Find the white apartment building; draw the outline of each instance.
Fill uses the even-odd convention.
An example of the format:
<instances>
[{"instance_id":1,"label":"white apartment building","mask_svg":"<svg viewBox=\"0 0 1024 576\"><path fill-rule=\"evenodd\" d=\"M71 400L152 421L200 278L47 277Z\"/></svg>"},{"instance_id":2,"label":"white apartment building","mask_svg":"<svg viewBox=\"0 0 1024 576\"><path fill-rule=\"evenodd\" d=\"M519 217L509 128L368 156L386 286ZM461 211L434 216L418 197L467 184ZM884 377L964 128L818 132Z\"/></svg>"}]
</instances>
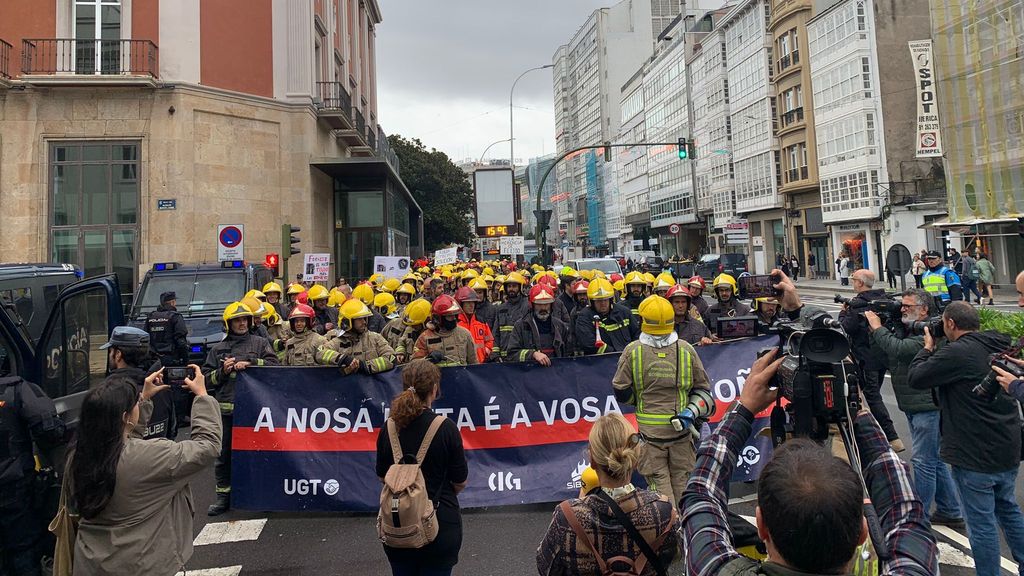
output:
<instances>
[{"instance_id":1,"label":"white apartment building","mask_svg":"<svg viewBox=\"0 0 1024 576\"><path fill-rule=\"evenodd\" d=\"M718 28L724 32L725 40L735 195L735 209L737 216L749 220L751 245L773 243L775 253L787 252L785 244L785 213L779 190L780 182L778 141L775 136L774 89L772 83L772 41L768 28L770 6L766 0L744 0L727 14ZM727 192L725 197L715 201L715 226L725 225L718 216L725 217L729 212ZM748 246L723 248L752 252Z\"/></svg>"},{"instance_id":2,"label":"white apartment building","mask_svg":"<svg viewBox=\"0 0 1024 576\"><path fill-rule=\"evenodd\" d=\"M621 121L621 87L650 54L656 38L666 23L679 12L679 0L623 0L614 6L595 10L567 44L558 48L552 58L556 119L556 145L559 154L581 145L598 145L618 135ZM557 169L559 227L566 229L569 243L585 254L609 249L604 183L598 176L606 171L597 169L595 163L604 161L600 151L588 151L565 160ZM619 230L613 228L612 233L617 237Z\"/></svg>"},{"instance_id":3,"label":"white apartment building","mask_svg":"<svg viewBox=\"0 0 1024 576\"><path fill-rule=\"evenodd\" d=\"M879 93L878 60L873 39L874 18L870 3L863 0L851 0L838 3L808 21L809 55L812 72L813 100L822 204L823 222L831 225L833 246L848 253L857 267L877 268L875 230L880 230L882 201L879 183L888 181L881 98Z\"/></svg>"},{"instance_id":4,"label":"white apartment building","mask_svg":"<svg viewBox=\"0 0 1024 576\"><path fill-rule=\"evenodd\" d=\"M650 240L649 235L650 231L647 148L642 146L624 148L615 148L615 155L619 193L622 197L620 239L619 244L621 251L638 250L648 250L657 245L657 239ZM640 70L622 87L620 142L642 142L646 141L644 95L642 70Z\"/></svg>"}]
</instances>

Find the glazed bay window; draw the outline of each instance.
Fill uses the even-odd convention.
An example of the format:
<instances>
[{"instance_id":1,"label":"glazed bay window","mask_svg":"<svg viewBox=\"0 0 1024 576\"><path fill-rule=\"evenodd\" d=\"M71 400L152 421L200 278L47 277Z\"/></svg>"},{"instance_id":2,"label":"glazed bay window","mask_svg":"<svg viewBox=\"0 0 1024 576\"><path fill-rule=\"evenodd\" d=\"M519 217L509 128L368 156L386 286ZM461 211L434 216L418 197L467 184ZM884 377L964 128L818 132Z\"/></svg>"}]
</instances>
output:
<instances>
[{"instance_id":1,"label":"glazed bay window","mask_svg":"<svg viewBox=\"0 0 1024 576\"><path fill-rule=\"evenodd\" d=\"M140 178L140 146L138 142L57 142L51 144L49 153L50 251L52 262L78 265L87 277L110 273L116 273L124 302L130 302L136 283L139 224Z\"/></svg>"}]
</instances>

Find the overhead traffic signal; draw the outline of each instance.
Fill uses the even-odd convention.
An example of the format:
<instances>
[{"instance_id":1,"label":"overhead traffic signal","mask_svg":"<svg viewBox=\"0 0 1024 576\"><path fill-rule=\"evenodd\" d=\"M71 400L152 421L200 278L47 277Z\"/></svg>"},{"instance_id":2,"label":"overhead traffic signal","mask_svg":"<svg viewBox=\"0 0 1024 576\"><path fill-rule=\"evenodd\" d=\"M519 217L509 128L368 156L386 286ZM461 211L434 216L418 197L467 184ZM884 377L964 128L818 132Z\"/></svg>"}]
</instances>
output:
<instances>
[{"instance_id":1,"label":"overhead traffic signal","mask_svg":"<svg viewBox=\"0 0 1024 576\"><path fill-rule=\"evenodd\" d=\"M691 159L690 148L690 142L685 138L679 138L677 143L678 145L678 159L684 160Z\"/></svg>"},{"instance_id":2,"label":"overhead traffic signal","mask_svg":"<svg viewBox=\"0 0 1024 576\"><path fill-rule=\"evenodd\" d=\"M604 145L604 161L609 163L612 159L612 156L610 142L605 140Z\"/></svg>"},{"instance_id":3,"label":"overhead traffic signal","mask_svg":"<svg viewBox=\"0 0 1024 576\"><path fill-rule=\"evenodd\" d=\"M282 224L282 252L290 256L300 253L301 251L298 247L294 246L302 241L299 237L294 235L301 231L300 227L287 224Z\"/></svg>"}]
</instances>

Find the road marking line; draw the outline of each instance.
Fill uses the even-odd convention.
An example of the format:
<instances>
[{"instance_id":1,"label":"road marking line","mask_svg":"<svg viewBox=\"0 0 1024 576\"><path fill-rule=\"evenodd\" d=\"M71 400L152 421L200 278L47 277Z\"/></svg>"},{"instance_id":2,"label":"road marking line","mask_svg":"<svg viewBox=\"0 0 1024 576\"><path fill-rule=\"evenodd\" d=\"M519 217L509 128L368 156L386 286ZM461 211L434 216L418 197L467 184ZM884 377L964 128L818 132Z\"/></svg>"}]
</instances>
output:
<instances>
[{"instance_id":1,"label":"road marking line","mask_svg":"<svg viewBox=\"0 0 1024 576\"><path fill-rule=\"evenodd\" d=\"M728 505L733 505L753 501L757 499L757 494L756 493L745 496L728 500Z\"/></svg>"},{"instance_id":2,"label":"road marking line","mask_svg":"<svg viewBox=\"0 0 1024 576\"><path fill-rule=\"evenodd\" d=\"M242 568L243 567L240 565L228 567L203 569L192 570L190 569L183 572L179 572L174 576L238 576Z\"/></svg>"},{"instance_id":3,"label":"road marking line","mask_svg":"<svg viewBox=\"0 0 1024 576\"><path fill-rule=\"evenodd\" d=\"M960 550L945 542L938 542L939 558L939 563L954 566L972 568L976 567L971 557Z\"/></svg>"},{"instance_id":4,"label":"road marking line","mask_svg":"<svg viewBox=\"0 0 1024 576\"><path fill-rule=\"evenodd\" d=\"M192 543L196 546L254 540L258 539L268 519L259 519L212 523L205 525L200 533Z\"/></svg>"},{"instance_id":5,"label":"road marking line","mask_svg":"<svg viewBox=\"0 0 1024 576\"><path fill-rule=\"evenodd\" d=\"M971 551L970 543L968 538L946 526L932 526L933 530L962 546L969 552ZM1003 569L1013 574L1018 574L1017 564L1003 557L1000 557L1000 564Z\"/></svg>"}]
</instances>

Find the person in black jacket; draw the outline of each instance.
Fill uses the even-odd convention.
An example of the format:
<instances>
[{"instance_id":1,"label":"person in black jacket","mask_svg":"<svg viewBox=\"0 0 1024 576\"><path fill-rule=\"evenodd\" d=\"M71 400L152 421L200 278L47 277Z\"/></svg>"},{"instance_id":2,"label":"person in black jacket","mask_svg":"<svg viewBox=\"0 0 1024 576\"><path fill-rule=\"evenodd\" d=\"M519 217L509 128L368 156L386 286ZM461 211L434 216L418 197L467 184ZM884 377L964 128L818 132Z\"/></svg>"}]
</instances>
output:
<instances>
[{"instance_id":1,"label":"person in black jacket","mask_svg":"<svg viewBox=\"0 0 1024 576\"><path fill-rule=\"evenodd\" d=\"M851 274L852 285L857 295L839 312L839 319L851 342L851 352L862 373L861 390L872 414L897 452L903 451L905 447L897 432L881 395L881 388L887 368L884 355L872 350L869 325L863 315L872 301L888 298L884 290L872 288L876 278L872 271L865 269L858 269Z\"/></svg>"},{"instance_id":2,"label":"person in black jacket","mask_svg":"<svg viewBox=\"0 0 1024 576\"><path fill-rule=\"evenodd\" d=\"M532 312L518 321L514 327L509 346L509 358L522 362L531 362L546 366L551 366L550 358L568 356L567 344L568 326L559 318L555 316L552 309L556 299L549 285L539 284L531 289L529 297Z\"/></svg>"},{"instance_id":3,"label":"person in black jacket","mask_svg":"<svg viewBox=\"0 0 1024 576\"><path fill-rule=\"evenodd\" d=\"M972 390L991 373L989 355L1005 351L1010 345L1010 338L995 331L980 332L979 314L968 302L954 301L945 308L942 319L947 345L936 348L936 338L926 330L923 348L912 361L909 372L909 381L912 388L937 390L941 421L941 459L951 465L953 478L960 493L977 575L992 576L1000 574L1000 544L997 524L1001 527L1012 556L1019 564L1024 562L1024 519L1014 494L1021 457L1021 426L1017 403L1001 391L987 399Z\"/></svg>"},{"instance_id":4,"label":"person in black jacket","mask_svg":"<svg viewBox=\"0 0 1024 576\"><path fill-rule=\"evenodd\" d=\"M188 329L182 316L176 309L176 292L163 292L160 297L161 303L155 311L149 313L145 322L145 331L149 336L149 344L159 357L162 364L168 366L183 365L188 360L189 348L187 340Z\"/></svg>"},{"instance_id":5,"label":"person in black jacket","mask_svg":"<svg viewBox=\"0 0 1024 576\"><path fill-rule=\"evenodd\" d=\"M625 306L613 303L614 289L608 280L597 278L588 285L589 306L579 311L574 326L574 344L577 351L585 355L611 353L621 353L628 344L639 337L640 323L635 321L636 317ZM599 329L601 344L597 344L597 333Z\"/></svg>"},{"instance_id":6,"label":"person in black jacket","mask_svg":"<svg viewBox=\"0 0 1024 576\"><path fill-rule=\"evenodd\" d=\"M3 563L0 567L1 574L36 576L40 574L40 558L36 550L44 533L44 524L39 521L38 514L33 508L33 488L35 476L33 442L44 448L50 448L65 442L65 424L57 415L55 405L38 386L19 377L0 373L0 557Z\"/></svg>"},{"instance_id":7,"label":"person in black jacket","mask_svg":"<svg viewBox=\"0 0 1024 576\"><path fill-rule=\"evenodd\" d=\"M427 450L420 467L425 481L428 498L435 504L438 523L438 534L432 542L421 548L393 548L385 545L384 549L395 575L415 574L448 575L457 562L462 542L462 527L460 507L457 494L467 486L468 466L459 430L451 419L442 417L442 421ZM393 441L386 425L382 427L377 439L375 472L382 482L390 467L397 463L412 463L436 415L430 408L440 393L441 370L428 360L420 359L407 364L402 373L402 392L391 401L390 419L395 425L402 454L396 457L392 447Z\"/></svg>"},{"instance_id":8,"label":"person in black jacket","mask_svg":"<svg viewBox=\"0 0 1024 576\"><path fill-rule=\"evenodd\" d=\"M125 376L132 379L141 394L147 376L153 372L158 371L163 365L161 359L154 360L150 350L151 344L150 336L144 331L134 327L121 326L115 327L108 342L100 346L100 350L108 350L108 364L111 369L109 376ZM177 435L177 422L172 390L166 389L152 397L153 411L143 435L143 439L162 438L174 439Z\"/></svg>"}]
</instances>

